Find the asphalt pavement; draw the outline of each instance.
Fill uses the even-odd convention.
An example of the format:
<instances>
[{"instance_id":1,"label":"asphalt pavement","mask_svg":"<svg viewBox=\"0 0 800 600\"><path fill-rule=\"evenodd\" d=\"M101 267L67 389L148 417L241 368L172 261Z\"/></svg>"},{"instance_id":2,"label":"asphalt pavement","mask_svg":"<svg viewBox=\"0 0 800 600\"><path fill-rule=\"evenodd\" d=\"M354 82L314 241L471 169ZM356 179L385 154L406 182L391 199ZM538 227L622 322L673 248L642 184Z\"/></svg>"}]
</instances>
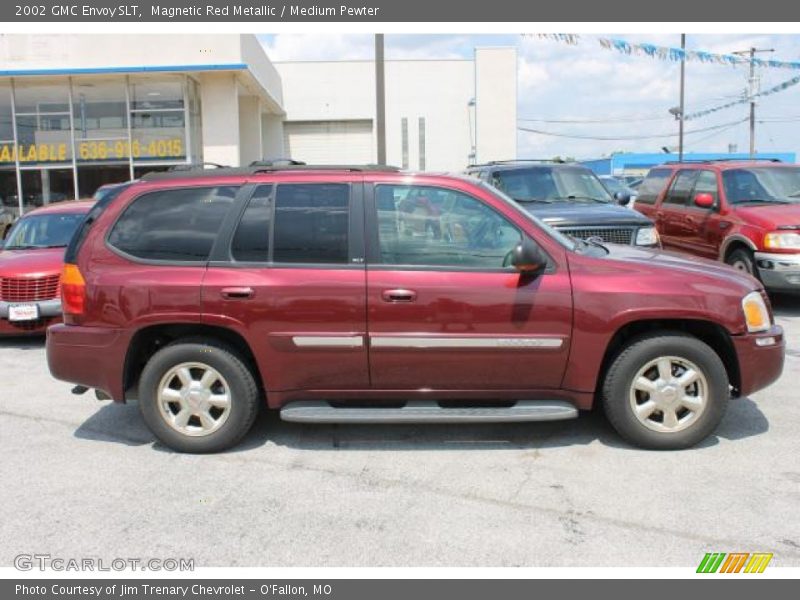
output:
<instances>
[{"instance_id":1,"label":"asphalt pavement","mask_svg":"<svg viewBox=\"0 0 800 600\"><path fill-rule=\"evenodd\" d=\"M407 426L305 425L285 423L266 410L242 445L232 451L212 456L180 455L153 441L134 404L119 405L70 394L70 386L49 377L42 339L0 339L0 501L0 566L11 566L17 554L45 553L63 558L192 558L198 566L696 566L706 552L774 552L773 566L800 566L800 392L800 298L775 298L777 321L787 330L788 350L784 375L775 385L748 398L733 401L716 435L694 449L676 452L641 451L625 445L598 412L560 423Z\"/></svg>"}]
</instances>

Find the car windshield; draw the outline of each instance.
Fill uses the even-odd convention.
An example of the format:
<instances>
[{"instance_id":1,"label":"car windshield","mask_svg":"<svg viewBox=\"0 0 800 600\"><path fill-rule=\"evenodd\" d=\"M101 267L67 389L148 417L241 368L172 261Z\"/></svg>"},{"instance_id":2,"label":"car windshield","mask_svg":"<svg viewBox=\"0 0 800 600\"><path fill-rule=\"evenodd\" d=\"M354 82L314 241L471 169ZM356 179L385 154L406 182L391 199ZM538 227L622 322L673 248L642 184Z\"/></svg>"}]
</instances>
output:
<instances>
[{"instance_id":1,"label":"car windshield","mask_svg":"<svg viewBox=\"0 0 800 600\"><path fill-rule=\"evenodd\" d=\"M31 249L61 247L67 246L73 234L85 215L81 213L63 213L61 214L47 214L26 216L20 219L12 229L5 244L4 249L8 250L17 249Z\"/></svg>"},{"instance_id":2,"label":"car windshield","mask_svg":"<svg viewBox=\"0 0 800 600\"><path fill-rule=\"evenodd\" d=\"M733 204L754 203L795 203L800 202L800 168L790 167L756 167L727 170L723 172L722 177L727 201Z\"/></svg>"},{"instance_id":3,"label":"car windshield","mask_svg":"<svg viewBox=\"0 0 800 600\"><path fill-rule=\"evenodd\" d=\"M518 169L494 172L493 184L517 202L592 202L609 203L613 201L605 188L595 175L588 169L577 167L529 167L531 168Z\"/></svg>"}]
</instances>

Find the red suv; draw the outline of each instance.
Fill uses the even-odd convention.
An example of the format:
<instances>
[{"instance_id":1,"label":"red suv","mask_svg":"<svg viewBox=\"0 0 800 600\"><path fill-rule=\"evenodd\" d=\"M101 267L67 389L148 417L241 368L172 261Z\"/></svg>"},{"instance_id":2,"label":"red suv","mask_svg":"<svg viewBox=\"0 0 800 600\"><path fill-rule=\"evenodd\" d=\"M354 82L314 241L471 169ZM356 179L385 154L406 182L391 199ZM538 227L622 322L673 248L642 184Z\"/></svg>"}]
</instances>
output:
<instances>
[{"instance_id":1,"label":"red suv","mask_svg":"<svg viewBox=\"0 0 800 600\"><path fill-rule=\"evenodd\" d=\"M772 161L752 161L721 161L686 163L669 163L652 169L640 187L635 208L655 222L664 247L718 260L758 277L769 290L789 292L800 291L800 166Z\"/></svg>"},{"instance_id":2,"label":"red suv","mask_svg":"<svg viewBox=\"0 0 800 600\"><path fill-rule=\"evenodd\" d=\"M263 400L286 420L321 423L539 421L573 418L599 400L615 428L629 441L650 448L683 448L699 442L715 429L731 396L747 395L777 380L784 364L784 338L758 280L715 263L662 255L659 251L566 238L489 185L467 177L405 173L392 168L290 166L156 174L117 189L96 204L68 247L62 283L64 323L48 328L47 357L53 376L77 384L76 393L92 387L117 401L137 398L144 419L157 438L177 451L217 452L238 442L249 429ZM436 203L410 231L407 205L422 196Z\"/></svg>"}]
</instances>

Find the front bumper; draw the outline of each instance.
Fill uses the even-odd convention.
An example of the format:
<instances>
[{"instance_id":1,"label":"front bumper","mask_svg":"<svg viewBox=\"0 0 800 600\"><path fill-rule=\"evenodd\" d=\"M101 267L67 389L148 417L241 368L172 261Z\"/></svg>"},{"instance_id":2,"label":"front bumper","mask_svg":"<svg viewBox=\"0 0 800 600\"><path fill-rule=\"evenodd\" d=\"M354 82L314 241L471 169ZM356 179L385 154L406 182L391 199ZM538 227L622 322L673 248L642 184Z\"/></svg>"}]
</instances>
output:
<instances>
[{"instance_id":1,"label":"front bumper","mask_svg":"<svg viewBox=\"0 0 800 600\"><path fill-rule=\"evenodd\" d=\"M781 254L756 252L754 256L759 275L765 287L772 291L800 291L800 254Z\"/></svg>"},{"instance_id":2,"label":"front bumper","mask_svg":"<svg viewBox=\"0 0 800 600\"><path fill-rule=\"evenodd\" d=\"M785 342L783 330L779 325L773 325L768 331L731 337L737 357L740 374L739 396L746 396L765 388L775 382L780 376L783 370L785 355Z\"/></svg>"},{"instance_id":3,"label":"front bumper","mask_svg":"<svg viewBox=\"0 0 800 600\"><path fill-rule=\"evenodd\" d=\"M123 330L97 327L86 327L61 324L51 325L47 330L46 350L48 366L52 375L57 379L97 389L104 392L116 401L124 401L123 374L129 339Z\"/></svg>"},{"instance_id":4,"label":"front bumper","mask_svg":"<svg viewBox=\"0 0 800 600\"><path fill-rule=\"evenodd\" d=\"M43 300L42 301L11 303L4 301L0 301L0 335L14 336L21 335L39 335L44 334L48 326L62 315L61 299ZM16 304L36 304L39 308L39 318L34 320L26 321L9 321L9 307Z\"/></svg>"}]
</instances>

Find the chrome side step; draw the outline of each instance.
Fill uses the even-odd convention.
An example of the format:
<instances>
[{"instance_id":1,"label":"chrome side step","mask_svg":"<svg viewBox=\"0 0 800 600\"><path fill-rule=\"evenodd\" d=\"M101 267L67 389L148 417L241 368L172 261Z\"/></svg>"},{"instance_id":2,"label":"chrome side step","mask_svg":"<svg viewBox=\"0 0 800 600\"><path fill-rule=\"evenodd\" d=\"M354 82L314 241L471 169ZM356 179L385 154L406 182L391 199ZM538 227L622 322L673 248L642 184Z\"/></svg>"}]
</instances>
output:
<instances>
[{"instance_id":1,"label":"chrome side step","mask_svg":"<svg viewBox=\"0 0 800 600\"><path fill-rule=\"evenodd\" d=\"M283 407L280 412L281 419L285 421L307 423L453 423L460 423L550 421L576 418L579 412L573 405L565 401L555 400L522 400L510 406L488 407L444 407L432 401L410 401L401 407L336 407L325 401L292 402Z\"/></svg>"}]
</instances>

